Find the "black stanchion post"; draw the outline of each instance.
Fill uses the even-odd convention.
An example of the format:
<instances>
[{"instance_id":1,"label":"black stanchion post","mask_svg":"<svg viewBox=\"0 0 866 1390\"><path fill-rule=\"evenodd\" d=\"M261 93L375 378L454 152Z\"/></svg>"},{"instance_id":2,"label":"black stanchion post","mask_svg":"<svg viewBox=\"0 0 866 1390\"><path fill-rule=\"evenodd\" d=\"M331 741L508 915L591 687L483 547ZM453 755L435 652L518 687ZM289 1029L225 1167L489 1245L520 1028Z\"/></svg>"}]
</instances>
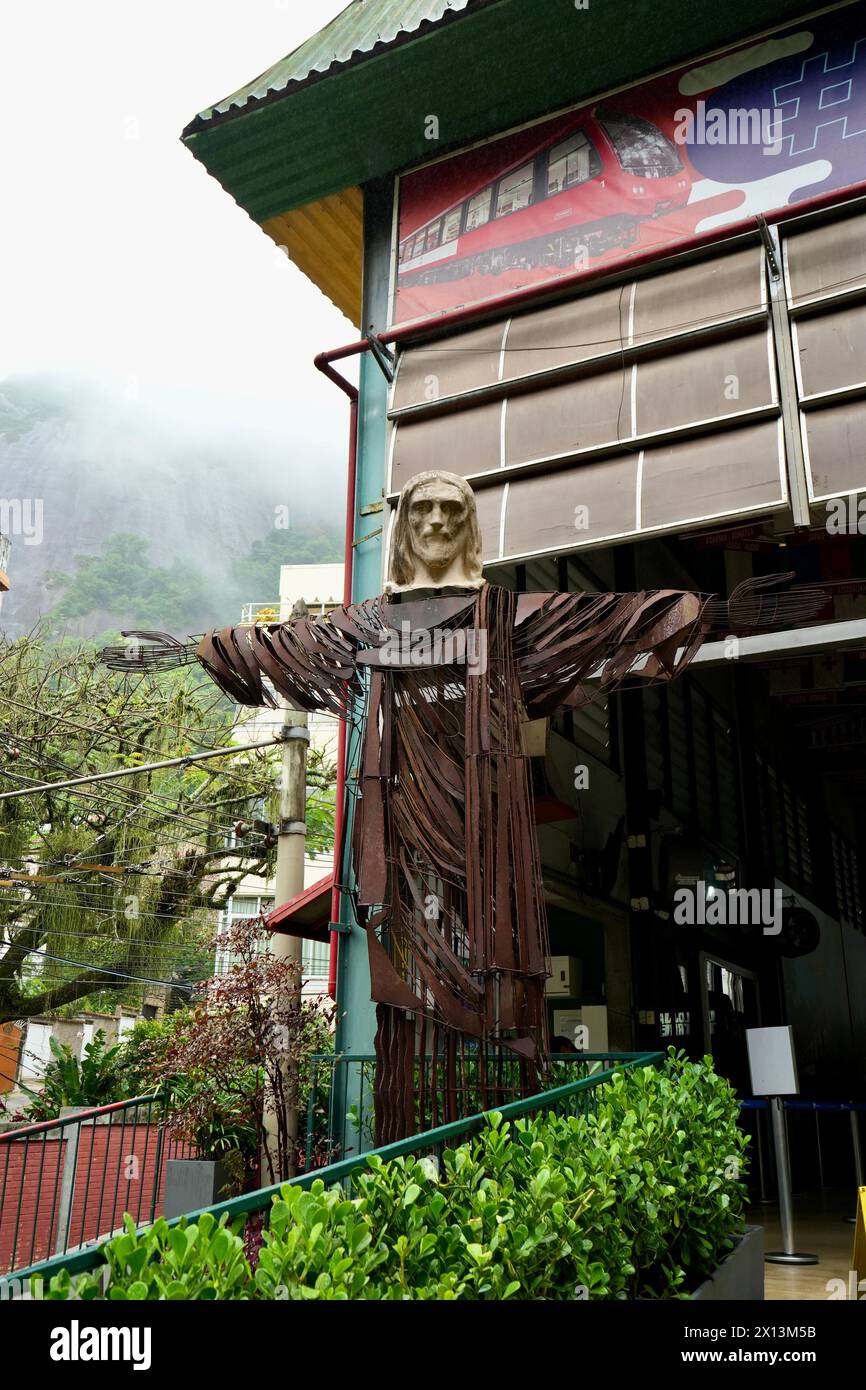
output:
<instances>
[{"instance_id":1,"label":"black stanchion post","mask_svg":"<svg viewBox=\"0 0 866 1390\"><path fill-rule=\"evenodd\" d=\"M768 1099L772 1122L779 1194L779 1212L784 1250L765 1253L766 1262L801 1265L818 1263L818 1255L795 1252L789 1156L783 1101L781 1097L775 1096Z\"/></svg>"}]
</instances>

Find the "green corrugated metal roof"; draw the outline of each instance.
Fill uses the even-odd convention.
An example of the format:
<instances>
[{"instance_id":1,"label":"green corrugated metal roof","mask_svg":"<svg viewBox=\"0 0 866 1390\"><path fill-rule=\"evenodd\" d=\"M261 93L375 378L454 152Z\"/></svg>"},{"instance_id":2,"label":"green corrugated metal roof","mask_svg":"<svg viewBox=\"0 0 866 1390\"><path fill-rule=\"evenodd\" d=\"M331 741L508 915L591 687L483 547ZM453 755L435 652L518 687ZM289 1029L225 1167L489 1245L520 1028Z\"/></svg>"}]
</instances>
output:
<instances>
[{"instance_id":1,"label":"green corrugated metal roof","mask_svg":"<svg viewBox=\"0 0 866 1390\"><path fill-rule=\"evenodd\" d=\"M404 0L403 4L388 0L353 0L350 4L325 27L259 77L230 96L202 112L197 119L203 123L234 108L239 109L334 69L360 59L426 27L437 24L450 15L492 0Z\"/></svg>"},{"instance_id":2,"label":"green corrugated metal roof","mask_svg":"<svg viewBox=\"0 0 866 1390\"><path fill-rule=\"evenodd\" d=\"M578 9L574 0L468 0L462 10L441 0L355 0L331 25L235 98L245 100L206 122L196 119L183 136L194 154L248 213L259 222L343 189L398 170L680 64L807 14L816 8L803 0L726 0L726 4L699 4L692 0L591 0L588 9ZM395 36L363 53L356 45L372 41L373 27L359 27L362 12L379 15L380 32ZM338 50L335 38L350 17L359 24ZM439 142L427 140L427 117L439 116ZM277 79L289 83L285 90L255 95ZM334 56L354 45L353 56L334 64ZM327 71L310 64L329 59ZM419 26L407 33L407 21Z\"/></svg>"}]
</instances>

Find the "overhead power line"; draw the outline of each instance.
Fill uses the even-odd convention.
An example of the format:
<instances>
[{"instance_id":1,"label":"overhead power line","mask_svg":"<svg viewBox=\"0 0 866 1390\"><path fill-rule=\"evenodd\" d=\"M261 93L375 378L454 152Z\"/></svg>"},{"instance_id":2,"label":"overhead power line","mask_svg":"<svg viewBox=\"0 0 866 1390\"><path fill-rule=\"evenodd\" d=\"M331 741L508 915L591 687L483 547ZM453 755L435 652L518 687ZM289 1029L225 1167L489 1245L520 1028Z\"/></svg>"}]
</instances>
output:
<instances>
[{"instance_id":1,"label":"overhead power line","mask_svg":"<svg viewBox=\"0 0 866 1390\"><path fill-rule=\"evenodd\" d=\"M140 740L126 734L120 734L115 729L84 724L56 711L48 711L33 705L28 705L13 699L7 694L0 692L0 702L30 714L54 720L101 740L114 740L154 756L156 751ZM222 725L194 730L176 720L172 720L170 727L192 743L202 744L202 735L207 734L217 735L226 731ZM33 736L9 731L7 735L12 742L28 739L33 742ZM255 721L235 721L234 730L249 728ZM227 776L233 777L240 774L225 772ZM207 744L200 751L211 751Z\"/></svg>"},{"instance_id":2,"label":"overhead power line","mask_svg":"<svg viewBox=\"0 0 866 1390\"><path fill-rule=\"evenodd\" d=\"M185 824L205 830L220 828L215 825L211 827L207 819L197 813L197 806L191 811L173 810L162 804L152 805L152 799L161 804L167 799L163 795L150 788L116 788L110 789L111 795L127 799L121 802L111 801L106 804L117 810L140 810L151 815L166 817ZM25 759L40 769L46 765L65 771L69 770L66 764L57 759L42 754L38 757L25 753ZM38 789L39 780L13 772L7 768L0 768L0 775L22 782L27 782L27 790ZM73 789L69 794L105 806L104 801L95 794ZM10 743L35 742L32 736L20 735L14 740L7 734L4 735ZM237 776L226 769L217 770L217 775ZM257 796L254 792L238 800L247 800ZM129 768L130 775L141 768ZM212 752L221 751L208 749L201 751ZM199 754L182 755L189 758ZM137 801L136 796L143 798Z\"/></svg>"},{"instance_id":3,"label":"overhead power line","mask_svg":"<svg viewBox=\"0 0 866 1390\"><path fill-rule=\"evenodd\" d=\"M187 990L192 992L197 984L154 979L130 974L124 971L101 967L92 962L81 962L60 956L35 948L29 948L26 953L78 968L87 971L92 971L101 976L109 976L133 982L145 983L159 987ZM57 982L57 987L74 982L70 980Z\"/></svg>"},{"instance_id":4,"label":"overhead power line","mask_svg":"<svg viewBox=\"0 0 866 1390\"><path fill-rule=\"evenodd\" d=\"M175 766L182 766L218 757L231 756L274 746L283 742L283 738L278 737L260 743L220 749L194 754L190 754L130 768L116 769L108 772L89 774L70 779L49 782L0 793L0 799L10 799L37 793L58 791L70 787L101 782Z\"/></svg>"}]
</instances>

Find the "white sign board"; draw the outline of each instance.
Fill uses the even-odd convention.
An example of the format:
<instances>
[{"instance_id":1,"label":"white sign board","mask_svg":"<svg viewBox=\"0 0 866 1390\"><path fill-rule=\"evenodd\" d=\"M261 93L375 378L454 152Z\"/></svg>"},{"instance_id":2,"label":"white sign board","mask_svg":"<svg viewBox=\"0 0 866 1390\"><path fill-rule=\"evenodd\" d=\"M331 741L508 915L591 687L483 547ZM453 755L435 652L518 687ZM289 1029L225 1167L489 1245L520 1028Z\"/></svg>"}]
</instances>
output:
<instances>
[{"instance_id":1,"label":"white sign board","mask_svg":"<svg viewBox=\"0 0 866 1390\"><path fill-rule=\"evenodd\" d=\"M608 1030L606 1006L585 1005L580 1009L555 1009L553 1013L553 1035L563 1036L576 1045L578 1051L597 1052L608 1052Z\"/></svg>"},{"instance_id":2,"label":"white sign board","mask_svg":"<svg viewBox=\"0 0 866 1390\"><path fill-rule=\"evenodd\" d=\"M745 1029L752 1088L754 1096L781 1096L798 1094L799 1089L791 1026L775 1026Z\"/></svg>"}]
</instances>

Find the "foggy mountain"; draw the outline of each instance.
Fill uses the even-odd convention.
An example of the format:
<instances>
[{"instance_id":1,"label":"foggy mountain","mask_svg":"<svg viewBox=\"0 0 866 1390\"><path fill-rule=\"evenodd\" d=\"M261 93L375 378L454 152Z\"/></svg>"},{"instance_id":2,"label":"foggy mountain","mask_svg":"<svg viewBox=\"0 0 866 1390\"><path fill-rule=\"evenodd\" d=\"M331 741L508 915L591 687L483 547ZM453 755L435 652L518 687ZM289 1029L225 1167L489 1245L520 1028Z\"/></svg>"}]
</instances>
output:
<instances>
[{"instance_id":1,"label":"foggy mountain","mask_svg":"<svg viewBox=\"0 0 866 1390\"><path fill-rule=\"evenodd\" d=\"M0 530L11 531L10 588L0 611L0 626L9 638L18 636L54 612L56 630L86 638L128 625L166 626L183 621L191 631L239 620L239 603L276 598L280 563L340 559L345 467L342 426L335 427L333 447L298 438L288 411L276 406L264 420L261 412L213 403L143 399L94 380L44 374L0 380Z\"/></svg>"}]
</instances>

